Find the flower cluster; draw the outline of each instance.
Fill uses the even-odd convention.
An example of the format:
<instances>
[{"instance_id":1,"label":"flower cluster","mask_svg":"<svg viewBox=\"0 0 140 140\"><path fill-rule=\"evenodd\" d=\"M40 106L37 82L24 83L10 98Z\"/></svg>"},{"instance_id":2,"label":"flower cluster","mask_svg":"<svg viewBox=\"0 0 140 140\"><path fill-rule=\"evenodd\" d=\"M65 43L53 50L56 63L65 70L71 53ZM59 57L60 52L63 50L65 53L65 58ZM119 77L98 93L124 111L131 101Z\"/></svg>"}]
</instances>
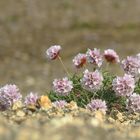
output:
<instances>
[{"instance_id":1,"label":"flower cluster","mask_svg":"<svg viewBox=\"0 0 140 140\"><path fill-rule=\"evenodd\" d=\"M82 77L81 82L83 86L83 88L85 88L87 90L92 91L96 91L100 89L102 85L103 77L101 73L97 70L93 72L90 72L86 69L84 72L83 79Z\"/></svg>"},{"instance_id":2,"label":"flower cluster","mask_svg":"<svg viewBox=\"0 0 140 140\"><path fill-rule=\"evenodd\" d=\"M115 92L117 96L122 96L126 97L131 95L133 92L135 87L135 83L134 78L130 75L125 74L123 77L118 77L114 79L112 85L113 83L113 89Z\"/></svg>"},{"instance_id":3,"label":"flower cluster","mask_svg":"<svg viewBox=\"0 0 140 140\"><path fill-rule=\"evenodd\" d=\"M69 78L66 77L62 79L55 79L53 82L53 88L55 92L59 95L64 96L68 95L71 91L73 87L73 82L67 79Z\"/></svg>"},{"instance_id":4,"label":"flower cluster","mask_svg":"<svg viewBox=\"0 0 140 140\"><path fill-rule=\"evenodd\" d=\"M26 96L24 100L24 105L21 107L25 107L31 110L44 109L46 110L54 107L63 109L74 105L74 108L77 108L77 105L81 107L85 107L92 111L100 110L106 112L107 108L106 101L110 108L115 105L119 103L124 107L122 103L126 103L128 111L136 112L140 113L140 95L133 92L138 92L139 94L140 89L139 84L140 86L140 52L135 56L129 56L125 59L121 61L118 54L114 50L110 49L105 50L103 54L101 54L100 50L96 48L92 49L88 49L86 53L79 53L73 58L73 63L76 68L82 68L87 62L93 65L85 65L89 68L85 69L82 76L77 74L71 75L68 71L64 64L60 55L61 46L55 45L47 49L46 55L50 60L54 60L58 58L62 65L68 77L58 79L54 79L53 84L53 91L48 95L42 95L38 96L38 95L32 92ZM20 102L22 105L22 96L19 91L18 87L15 85L9 84L11 85L6 85L0 88L0 110L3 111L12 108L12 109ZM102 71L101 67L103 63L103 57L107 62L112 63L116 63L120 65L120 60L125 73L124 76L116 76L108 75ZM89 72L90 66L91 66L94 70ZM123 98L126 101L122 101Z\"/></svg>"},{"instance_id":5,"label":"flower cluster","mask_svg":"<svg viewBox=\"0 0 140 140\"><path fill-rule=\"evenodd\" d=\"M76 68L80 68L83 67L84 64L86 64L86 55L84 54L79 53L79 54L74 57L73 62Z\"/></svg>"},{"instance_id":6,"label":"flower cluster","mask_svg":"<svg viewBox=\"0 0 140 140\"><path fill-rule=\"evenodd\" d=\"M94 99L96 100L92 100L89 104L87 104L86 108L92 111L100 110L106 112L107 109L106 102L101 100L102 99Z\"/></svg>"},{"instance_id":7,"label":"flower cluster","mask_svg":"<svg viewBox=\"0 0 140 140\"><path fill-rule=\"evenodd\" d=\"M117 98L117 96L122 96L127 98L131 96L133 94L135 87L136 78L134 77L139 77L140 69L140 57L139 53L137 56L133 57L129 57L121 62L121 66L122 65L125 72L126 72L124 76L122 77L117 76L117 77L113 79L112 84L112 90L114 90ZM112 63L120 63L120 59L118 54L112 49L109 49L105 50L103 54L101 54L99 49L95 48L93 49L88 49L86 53L87 54L84 54L80 53L75 56L73 60L73 63L76 68L80 68L84 66L87 62L91 64L93 64L94 68L99 68L102 66L103 62L103 56L107 62ZM103 81L104 79L101 72L100 71L96 69L95 71L90 71L87 69L83 72L83 76L80 80L80 84L82 88L87 90L88 93L88 91L93 92L95 92L101 89L102 86L104 86ZM68 80L68 78L64 78L62 79L55 79L53 82L53 89L56 94L56 95L61 96L69 95L69 94L74 87L75 89L75 86L72 81ZM96 100L92 100L87 106L90 110L94 110L99 109L103 107L105 111L107 109L105 101L103 101L99 99ZM65 105L65 101L61 100L59 100L54 103L57 106L63 106L63 102ZM70 76L67 70L62 61L62 59L60 59L61 62L63 67L69 76ZM57 53L53 53L56 57L51 57L55 59L58 56L60 49L58 49ZM79 96L76 95L78 94L75 94L76 98L78 98L82 97L82 96L78 89ZM55 47L52 47L47 50L51 50ZM72 90L75 91L75 90L76 89Z\"/></svg>"},{"instance_id":8,"label":"flower cluster","mask_svg":"<svg viewBox=\"0 0 140 140\"><path fill-rule=\"evenodd\" d=\"M61 49L61 46L57 45L53 45L55 46L51 46L49 49L48 48L46 52L47 58L49 58L51 60L53 60L57 58Z\"/></svg>"},{"instance_id":9,"label":"flower cluster","mask_svg":"<svg viewBox=\"0 0 140 140\"><path fill-rule=\"evenodd\" d=\"M86 53L87 59L88 62L95 65L95 66L100 67L101 67L103 61L103 57L102 56L99 49L94 48L94 50L88 49Z\"/></svg>"},{"instance_id":10,"label":"flower cluster","mask_svg":"<svg viewBox=\"0 0 140 140\"><path fill-rule=\"evenodd\" d=\"M104 57L108 62L113 63L119 63L120 62L119 57L115 51L111 49L108 49L104 51Z\"/></svg>"},{"instance_id":11,"label":"flower cluster","mask_svg":"<svg viewBox=\"0 0 140 140\"><path fill-rule=\"evenodd\" d=\"M6 108L6 109L10 107L17 101L21 100L22 99L22 95L21 95L17 86L15 85L6 85L1 88L0 89L0 100L1 108L4 108L2 109Z\"/></svg>"},{"instance_id":12,"label":"flower cluster","mask_svg":"<svg viewBox=\"0 0 140 140\"><path fill-rule=\"evenodd\" d=\"M127 58L122 61L122 66L124 70L126 73L131 75L135 77L135 78L140 75L140 59L137 55L136 57L132 56L128 56Z\"/></svg>"},{"instance_id":13,"label":"flower cluster","mask_svg":"<svg viewBox=\"0 0 140 140\"><path fill-rule=\"evenodd\" d=\"M140 95L139 95L135 93L134 93L128 98L127 103L127 108L129 111L136 112L140 113Z\"/></svg>"}]
</instances>

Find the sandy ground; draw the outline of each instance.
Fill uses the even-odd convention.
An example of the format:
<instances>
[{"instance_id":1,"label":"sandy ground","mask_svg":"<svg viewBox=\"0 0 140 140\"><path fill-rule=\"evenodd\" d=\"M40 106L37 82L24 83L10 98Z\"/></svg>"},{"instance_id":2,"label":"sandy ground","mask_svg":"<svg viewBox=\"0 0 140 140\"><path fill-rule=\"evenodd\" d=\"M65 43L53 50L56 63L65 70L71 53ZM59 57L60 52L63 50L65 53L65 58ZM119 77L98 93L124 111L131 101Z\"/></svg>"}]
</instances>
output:
<instances>
[{"instance_id":1,"label":"sandy ground","mask_svg":"<svg viewBox=\"0 0 140 140\"><path fill-rule=\"evenodd\" d=\"M41 140L39 139L46 140L46 139L53 140L103 140L101 139L108 140L139 140L140 136L139 118L140 116L138 113L137 115L131 114L127 115L127 116L117 111L112 112L112 117L108 115L104 116L100 111L94 112L90 112L86 110L79 108L72 107L70 108L61 109L55 108L47 110L42 110L34 112L28 111L30 110L22 109L14 110L1 113L0 114L0 138L6 140Z\"/></svg>"}]
</instances>

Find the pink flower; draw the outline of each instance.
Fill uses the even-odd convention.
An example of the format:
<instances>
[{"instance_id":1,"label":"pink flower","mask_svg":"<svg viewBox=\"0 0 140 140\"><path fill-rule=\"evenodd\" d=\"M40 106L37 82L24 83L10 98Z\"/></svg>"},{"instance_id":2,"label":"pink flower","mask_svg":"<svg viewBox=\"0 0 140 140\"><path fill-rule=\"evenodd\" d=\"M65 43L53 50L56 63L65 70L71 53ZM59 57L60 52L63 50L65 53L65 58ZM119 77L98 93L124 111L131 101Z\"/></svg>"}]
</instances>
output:
<instances>
[{"instance_id":1,"label":"pink flower","mask_svg":"<svg viewBox=\"0 0 140 140\"><path fill-rule=\"evenodd\" d=\"M37 101L38 97L39 98L37 94L30 92L32 93L28 94L25 98L25 102L24 100L25 105L28 105L26 106L31 105L35 105Z\"/></svg>"},{"instance_id":2,"label":"pink flower","mask_svg":"<svg viewBox=\"0 0 140 140\"><path fill-rule=\"evenodd\" d=\"M22 99L22 95L20 94L19 89L16 85L9 84L8 86L8 84L4 86L0 89L0 95L6 97L7 98L13 103L17 101Z\"/></svg>"},{"instance_id":3,"label":"pink flower","mask_svg":"<svg viewBox=\"0 0 140 140\"><path fill-rule=\"evenodd\" d=\"M140 59L137 55L137 57L129 56L127 58L122 61L122 66L124 70L126 73L131 75L135 77L133 78L138 78L136 77L140 75Z\"/></svg>"},{"instance_id":4,"label":"pink flower","mask_svg":"<svg viewBox=\"0 0 140 140\"><path fill-rule=\"evenodd\" d=\"M1 110L5 110L11 107L16 101L20 101L22 99L22 95L20 94L19 89L16 85L12 85L10 84L8 85L9 84L6 85L1 88L0 89L0 108Z\"/></svg>"},{"instance_id":5,"label":"pink flower","mask_svg":"<svg viewBox=\"0 0 140 140\"><path fill-rule=\"evenodd\" d=\"M74 57L73 62L76 68L80 68L83 67L83 66L86 62L86 55L84 54L79 53L79 54Z\"/></svg>"},{"instance_id":6,"label":"pink flower","mask_svg":"<svg viewBox=\"0 0 140 140\"><path fill-rule=\"evenodd\" d=\"M81 82L83 86L83 88L85 88L87 90L92 91L96 91L100 89L102 85L103 77L101 73L97 70L93 72L90 72L86 69L84 72L83 79L82 77Z\"/></svg>"},{"instance_id":7,"label":"pink flower","mask_svg":"<svg viewBox=\"0 0 140 140\"><path fill-rule=\"evenodd\" d=\"M106 102L101 100L102 99L94 99L96 100L92 100L89 104L87 104L86 108L92 111L100 110L104 112L108 111L107 110Z\"/></svg>"},{"instance_id":8,"label":"pink flower","mask_svg":"<svg viewBox=\"0 0 140 140\"><path fill-rule=\"evenodd\" d=\"M68 95L71 91L73 87L73 82L67 79L69 78L66 77L62 79L55 79L53 82L53 88L55 92L59 95L63 96Z\"/></svg>"},{"instance_id":9,"label":"pink flower","mask_svg":"<svg viewBox=\"0 0 140 140\"><path fill-rule=\"evenodd\" d=\"M61 46L57 45L53 45L55 46L51 46L49 49L48 48L46 52L47 58L49 58L51 60L53 60L57 58L61 49Z\"/></svg>"},{"instance_id":10,"label":"pink flower","mask_svg":"<svg viewBox=\"0 0 140 140\"><path fill-rule=\"evenodd\" d=\"M103 61L102 56L100 53L100 50L95 48L93 49L95 50L88 49L86 54L87 58L87 61L92 64L94 64L96 66L101 67Z\"/></svg>"},{"instance_id":11,"label":"pink flower","mask_svg":"<svg viewBox=\"0 0 140 140\"><path fill-rule=\"evenodd\" d=\"M128 98L127 103L127 109L132 112L136 112L140 113L140 95L139 95L135 93L134 93Z\"/></svg>"},{"instance_id":12,"label":"pink flower","mask_svg":"<svg viewBox=\"0 0 140 140\"><path fill-rule=\"evenodd\" d=\"M64 108L67 104L68 103L64 100L59 100L57 101L56 101L52 103L54 107L60 108Z\"/></svg>"},{"instance_id":13,"label":"pink flower","mask_svg":"<svg viewBox=\"0 0 140 140\"><path fill-rule=\"evenodd\" d=\"M120 62L119 57L115 51L111 49L108 49L104 51L104 57L108 62L113 63L119 63Z\"/></svg>"},{"instance_id":14,"label":"pink flower","mask_svg":"<svg viewBox=\"0 0 140 140\"><path fill-rule=\"evenodd\" d=\"M134 78L130 75L125 74L123 77L118 77L114 79L112 85L113 85L113 89L115 92L117 96L125 96L123 97L130 96L133 92L135 87L135 83Z\"/></svg>"}]
</instances>

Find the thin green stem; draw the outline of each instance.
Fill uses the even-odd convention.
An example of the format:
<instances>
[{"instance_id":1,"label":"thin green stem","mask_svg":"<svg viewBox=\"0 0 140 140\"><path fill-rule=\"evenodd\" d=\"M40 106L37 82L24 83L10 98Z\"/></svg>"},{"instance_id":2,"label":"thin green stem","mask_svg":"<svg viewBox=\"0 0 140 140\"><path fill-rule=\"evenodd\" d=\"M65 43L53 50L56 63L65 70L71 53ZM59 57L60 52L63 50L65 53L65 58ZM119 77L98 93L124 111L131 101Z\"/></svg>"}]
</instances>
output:
<instances>
[{"instance_id":1,"label":"thin green stem","mask_svg":"<svg viewBox=\"0 0 140 140\"><path fill-rule=\"evenodd\" d=\"M63 62L61 57L59 55L58 58L60 61L62 65L62 66L67 74L69 78L70 76L71 78L71 76L68 71Z\"/></svg>"}]
</instances>

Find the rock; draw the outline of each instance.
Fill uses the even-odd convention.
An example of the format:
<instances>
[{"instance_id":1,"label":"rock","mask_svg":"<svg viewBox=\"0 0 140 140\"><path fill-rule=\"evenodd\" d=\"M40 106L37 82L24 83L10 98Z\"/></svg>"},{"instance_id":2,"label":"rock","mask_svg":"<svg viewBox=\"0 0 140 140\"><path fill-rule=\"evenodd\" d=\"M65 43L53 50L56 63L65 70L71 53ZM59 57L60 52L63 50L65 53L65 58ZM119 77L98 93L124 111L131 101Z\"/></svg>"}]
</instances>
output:
<instances>
[{"instance_id":1,"label":"rock","mask_svg":"<svg viewBox=\"0 0 140 140\"><path fill-rule=\"evenodd\" d=\"M48 96L42 95L38 100L39 106L42 108L40 109L47 110L49 109L52 108L52 104L51 101Z\"/></svg>"},{"instance_id":2,"label":"rock","mask_svg":"<svg viewBox=\"0 0 140 140\"><path fill-rule=\"evenodd\" d=\"M16 110L22 108L23 106L22 102L20 101L18 101L14 103L12 107L12 110Z\"/></svg>"},{"instance_id":3,"label":"rock","mask_svg":"<svg viewBox=\"0 0 140 140\"><path fill-rule=\"evenodd\" d=\"M77 103L73 101L70 102L70 103L66 105L66 109L67 108L71 110L75 110L78 109Z\"/></svg>"},{"instance_id":4,"label":"rock","mask_svg":"<svg viewBox=\"0 0 140 140\"><path fill-rule=\"evenodd\" d=\"M16 113L17 116L20 117L24 117L25 115L25 114L22 110L18 110Z\"/></svg>"}]
</instances>

